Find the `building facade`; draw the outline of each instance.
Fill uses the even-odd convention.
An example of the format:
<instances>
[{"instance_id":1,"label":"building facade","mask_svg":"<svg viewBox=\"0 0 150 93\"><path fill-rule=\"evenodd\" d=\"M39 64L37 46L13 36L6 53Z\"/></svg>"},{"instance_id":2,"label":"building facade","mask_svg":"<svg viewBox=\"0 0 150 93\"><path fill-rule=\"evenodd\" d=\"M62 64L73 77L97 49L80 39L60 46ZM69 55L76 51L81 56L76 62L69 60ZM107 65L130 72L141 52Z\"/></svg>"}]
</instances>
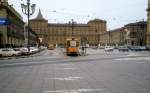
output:
<instances>
[{"instance_id":1,"label":"building facade","mask_svg":"<svg viewBox=\"0 0 150 93\"><path fill-rule=\"evenodd\" d=\"M100 46L108 46L106 45L114 46L118 46L125 45L125 36L126 32L124 31L124 27L116 29L100 34Z\"/></svg>"},{"instance_id":2,"label":"building facade","mask_svg":"<svg viewBox=\"0 0 150 93\"><path fill-rule=\"evenodd\" d=\"M120 45L123 46L121 45L134 46L145 46L146 44L146 38L147 26L147 22L143 21L139 21L141 22L137 22L128 24L121 28L116 29L100 34L100 45L105 46L105 45L120 46Z\"/></svg>"},{"instance_id":3,"label":"building facade","mask_svg":"<svg viewBox=\"0 0 150 93\"><path fill-rule=\"evenodd\" d=\"M148 47L149 45L150 47L150 0L148 0L148 4L147 15L147 41L146 39L147 43L146 41Z\"/></svg>"},{"instance_id":4,"label":"building facade","mask_svg":"<svg viewBox=\"0 0 150 93\"><path fill-rule=\"evenodd\" d=\"M128 38L126 38L126 42L128 45L135 46L142 46L146 45L146 38L147 26L147 22L143 21L139 21L141 22L132 23L125 25L126 30L129 34L128 33Z\"/></svg>"},{"instance_id":5,"label":"building facade","mask_svg":"<svg viewBox=\"0 0 150 93\"><path fill-rule=\"evenodd\" d=\"M7 1L8 0L1 0L0 3L0 47L19 47L24 45L25 43L25 34L27 33L24 33L25 29L25 24L22 17L21 16L12 6L13 5L9 5ZM33 40L35 44L35 41L36 43L35 38L36 34L31 32L30 30L31 35L30 38L30 39L33 44ZM7 24L3 24L7 19L8 23Z\"/></svg>"},{"instance_id":6,"label":"building facade","mask_svg":"<svg viewBox=\"0 0 150 93\"><path fill-rule=\"evenodd\" d=\"M0 41L0 45L1 47L14 46L18 46L22 45L24 38L23 39L24 35L24 31L23 33L24 26L24 22L22 21L22 17L20 15L12 6L8 4L7 0L1 0L0 3L0 15L1 21L2 23L2 19L10 21L9 22L9 24L5 25L1 24L0 27L0 37L1 35Z\"/></svg>"},{"instance_id":7,"label":"building facade","mask_svg":"<svg viewBox=\"0 0 150 93\"><path fill-rule=\"evenodd\" d=\"M85 41L91 45L95 45L99 44L99 34L105 32L106 32L107 27L106 26L106 22L105 20L95 19L90 21L86 24L79 24L73 21L72 22L61 24L63 23L48 23L48 20L44 19L42 15L40 9L38 15L35 19L30 20L30 28L38 34L39 39L42 39L42 43L44 44L48 44L61 45L59 46L63 45L64 46L66 42L66 38L68 38L72 37L72 36L77 38L81 41Z\"/></svg>"}]
</instances>

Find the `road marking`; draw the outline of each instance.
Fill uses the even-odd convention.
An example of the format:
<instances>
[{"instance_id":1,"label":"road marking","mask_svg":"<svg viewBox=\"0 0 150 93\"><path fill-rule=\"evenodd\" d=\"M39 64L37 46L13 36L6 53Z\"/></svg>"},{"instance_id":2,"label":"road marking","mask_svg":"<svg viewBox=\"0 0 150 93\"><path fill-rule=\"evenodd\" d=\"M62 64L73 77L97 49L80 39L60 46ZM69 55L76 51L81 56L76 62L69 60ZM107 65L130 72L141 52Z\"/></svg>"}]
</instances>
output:
<instances>
[{"instance_id":1,"label":"road marking","mask_svg":"<svg viewBox=\"0 0 150 93\"><path fill-rule=\"evenodd\" d=\"M99 92L103 90L104 89L79 89L75 90L63 90L49 91L43 91L43 93L78 93L89 92L93 93L91 92Z\"/></svg>"},{"instance_id":2,"label":"road marking","mask_svg":"<svg viewBox=\"0 0 150 93\"><path fill-rule=\"evenodd\" d=\"M67 77L63 78L46 78L49 79L53 79L63 81L64 80L68 81L72 81L82 79L81 77Z\"/></svg>"},{"instance_id":3,"label":"road marking","mask_svg":"<svg viewBox=\"0 0 150 93\"><path fill-rule=\"evenodd\" d=\"M147 62L135 62L141 64L142 64Z\"/></svg>"},{"instance_id":4,"label":"road marking","mask_svg":"<svg viewBox=\"0 0 150 93\"><path fill-rule=\"evenodd\" d=\"M147 60L145 61L150 60L150 57L132 57L134 58L130 57L132 58L119 58L114 60L120 60L118 61L123 60L127 61L130 60Z\"/></svg>"},{"instance_id":5,"label":"road marking","mask_svg":"<svg viewBox=\"0 0 150 93\"><path fill-rule=\"evenodd\" d=\"M70 66L70 64L59 64L58 66L67 67L65 66Z\"/></svg>"},{"instance_id":6,"label":"road marking","mask_svg":"<svg viewBox=\"0 0 150 93\"><path fill-rule=\"evenodd\" d=\"M75 70L75 68L56 68L59 70L63 70L61 69L66 70Z\"/></svg>"}]
</instances>

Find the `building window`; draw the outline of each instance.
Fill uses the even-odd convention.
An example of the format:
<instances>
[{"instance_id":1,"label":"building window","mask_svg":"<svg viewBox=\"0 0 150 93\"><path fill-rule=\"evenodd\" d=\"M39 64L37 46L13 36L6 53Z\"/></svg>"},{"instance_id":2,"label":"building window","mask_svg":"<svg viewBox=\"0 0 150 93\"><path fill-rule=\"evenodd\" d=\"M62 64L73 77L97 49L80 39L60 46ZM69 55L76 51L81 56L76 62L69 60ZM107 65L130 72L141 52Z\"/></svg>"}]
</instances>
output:
<instances>
[{"instance_id":1,"label":"building window","mask_svg":"<svg viewBox=\"0 0 150 93\"><path fill-rule=\"evenodd\" d=\"M131 38L136 38L137 33L135 32L131 32L130 35Z\"/></svg>"}]
</instances>

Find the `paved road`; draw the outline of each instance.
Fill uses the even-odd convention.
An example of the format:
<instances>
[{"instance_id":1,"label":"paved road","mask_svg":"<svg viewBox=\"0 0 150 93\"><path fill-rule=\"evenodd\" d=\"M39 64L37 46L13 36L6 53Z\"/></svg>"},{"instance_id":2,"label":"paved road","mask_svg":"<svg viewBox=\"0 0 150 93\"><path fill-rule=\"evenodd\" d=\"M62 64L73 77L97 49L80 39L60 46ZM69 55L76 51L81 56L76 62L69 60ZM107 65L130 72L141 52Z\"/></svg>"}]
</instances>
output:
<instances>
[{"instance_id":1,"label":"paved road","mask_svg":"<svg viewBox=\"0 0 150 93\"><path fill-rule=\"evenodd\" d=\"M87 56L73 57L68 57L62 54L61 49L57 49L53 51L45 51L35 56L27 58L10 59L6 60L0 60L0 93L149 93L150 91L150 57L146 53L120 52L115 51L113 52L105 52L102 50L94 50L90 49L87 51L88 55Z\"/></svg>"}]
</instances>

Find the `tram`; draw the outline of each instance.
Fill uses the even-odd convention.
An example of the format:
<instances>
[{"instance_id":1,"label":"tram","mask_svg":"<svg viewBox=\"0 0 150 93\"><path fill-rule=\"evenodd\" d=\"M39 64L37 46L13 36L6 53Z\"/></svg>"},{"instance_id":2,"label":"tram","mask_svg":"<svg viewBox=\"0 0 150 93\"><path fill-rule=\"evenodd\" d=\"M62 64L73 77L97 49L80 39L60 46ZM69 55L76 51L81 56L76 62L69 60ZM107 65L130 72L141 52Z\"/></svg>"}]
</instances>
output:
<instances>
[{"instance_id":1,"label":"tram","mask_svg":"<svg viewBox=\"0 0 150 93\"><path fill-rule=\"evenodd\" d=\"M78 56L79 54L79 39L72 37L71 38L67 38L66 41L66 54L69 56Z\"/></svg>"},{"instance_id":2,"label":"tram","mask_svg":"<svg viewBox=\"0 0 150 93\"><path fill-rule=\"evenodd\" d=\"M54 48L55 48L53 44L48 44L48 45L47 49L50 50L54 50Z\"/></svg>"}]
</instances>

